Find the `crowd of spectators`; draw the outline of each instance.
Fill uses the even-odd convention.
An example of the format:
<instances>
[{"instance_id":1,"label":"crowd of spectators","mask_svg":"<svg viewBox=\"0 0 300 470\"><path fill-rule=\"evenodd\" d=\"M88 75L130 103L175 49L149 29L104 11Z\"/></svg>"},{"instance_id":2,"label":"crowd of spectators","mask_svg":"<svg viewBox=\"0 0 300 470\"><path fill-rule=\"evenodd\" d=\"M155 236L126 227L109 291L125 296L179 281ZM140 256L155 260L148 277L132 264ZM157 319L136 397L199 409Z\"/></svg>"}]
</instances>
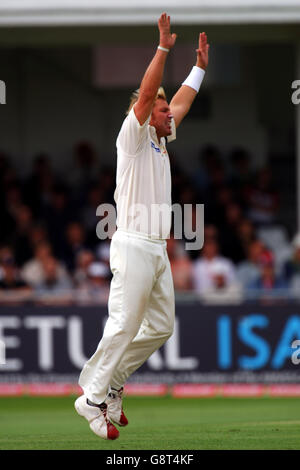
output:
<instances>
[{"instance_id":1,"label":"crowd of spectators","mask_svg":"<svg viewBox=\"0 0 300 470\"><path fill-rule=\"evenodd\" d=\"M40 154L35 157L31 174L23 178L6 154L0 154L0 304L16 304L23 301L46 305L68 305L74 303L85 305L107 302L111 275L109 267L109 239L100 240L95 232L99 218L95 211L101 203L114 204L115 166L103 166L92 146L86 142L80 142L74 147L73 167L58 175L52 167L50 155ZM195 205L204 203L204 244L201 250L186 249L185 243L190 238L185 231L181 240L172 235L168 241L168 252L177 294L194 293L205 303L237 303L245 299L259 298L267 300L284 296L294 299L300 298L300 235L288 234L278 218L280 203L280 192L273 186L271 169L268 165L258 169L251 168L251 158L244 149L237 149L225 158L215 146L207 146L199 153L199 164L197 170L191 175L184 171L175 156L170 155L172 174L172 197L174 203ZM191 220L192 226L195 218L193 210Z\"/></svg>"}]
</instances>

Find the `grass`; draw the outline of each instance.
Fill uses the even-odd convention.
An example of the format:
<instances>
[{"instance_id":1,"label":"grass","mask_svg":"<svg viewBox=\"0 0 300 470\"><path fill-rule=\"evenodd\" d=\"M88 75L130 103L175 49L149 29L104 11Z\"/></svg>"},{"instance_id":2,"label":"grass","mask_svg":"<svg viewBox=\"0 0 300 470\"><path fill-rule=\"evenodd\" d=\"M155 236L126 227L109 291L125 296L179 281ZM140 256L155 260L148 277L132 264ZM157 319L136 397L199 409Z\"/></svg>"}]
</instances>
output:
<instances>
[{"instance_id":1,"label":"grass","mask_svg":"<svg viewBox=\"0 0 300 470\"><path fill-rule=\"evenodd\" d=\"M133 450L149 449L154 450L164 450L237 449L241 450L252 449L300 449L300 401L296 398L215 398L189 399L130 397L125 397L125 410L130 423L127 427L120 430L120 438L115 441L105 441L94 435L89 429L88 423L77 415L73 407L74 397L50 398L21 397L19 398L0 398L0 450L9 450L18 449L47 450L62 449L67 450L80 449Z\"/></svg>"}]
</instances>

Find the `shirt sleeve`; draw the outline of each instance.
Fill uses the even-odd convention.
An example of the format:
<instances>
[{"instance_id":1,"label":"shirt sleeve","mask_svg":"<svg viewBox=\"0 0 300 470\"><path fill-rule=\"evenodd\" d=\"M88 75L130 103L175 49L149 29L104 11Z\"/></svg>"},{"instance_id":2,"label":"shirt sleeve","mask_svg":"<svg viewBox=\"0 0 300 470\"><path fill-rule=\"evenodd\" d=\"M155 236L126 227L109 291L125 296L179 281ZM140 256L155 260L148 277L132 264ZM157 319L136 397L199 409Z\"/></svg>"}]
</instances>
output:
<instances>
[{"instance_id":1,"label":"shirt sleeve","mask_svg":"<svg viewBox=\"0 0 300 470\"><path fill-rule=\"evenodd\" d=\"M137 155L141 147L141 145L146 138L148 133L148 128L151 115L150 114L148 118L144 124L141 126L134 112L134 107L133 107L124 121L117 139L117 145L119 145L125 153L131 156Z\"/></svg>"}]
</instances>

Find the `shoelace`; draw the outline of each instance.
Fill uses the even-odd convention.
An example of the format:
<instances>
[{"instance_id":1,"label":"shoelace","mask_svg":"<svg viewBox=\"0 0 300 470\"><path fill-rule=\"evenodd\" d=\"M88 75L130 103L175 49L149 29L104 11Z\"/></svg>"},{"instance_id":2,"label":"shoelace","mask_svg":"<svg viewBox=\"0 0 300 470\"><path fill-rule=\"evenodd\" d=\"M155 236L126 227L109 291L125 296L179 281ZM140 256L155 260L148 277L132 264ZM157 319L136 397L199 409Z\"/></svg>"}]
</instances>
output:
<instances>
[{"instance_id":1,"label":"shoelace","mask_svg":"<svg viewBox=\"0 0 300 470\"><path fill-rule=\"evenodd\" d=\"M103 403L98 405L90 402L91 401L87 399L87 404L91 406L98 407L102 413L107 424L110 423L110 422L107 417L107 405Z\"/></svg>"}]
</instances>

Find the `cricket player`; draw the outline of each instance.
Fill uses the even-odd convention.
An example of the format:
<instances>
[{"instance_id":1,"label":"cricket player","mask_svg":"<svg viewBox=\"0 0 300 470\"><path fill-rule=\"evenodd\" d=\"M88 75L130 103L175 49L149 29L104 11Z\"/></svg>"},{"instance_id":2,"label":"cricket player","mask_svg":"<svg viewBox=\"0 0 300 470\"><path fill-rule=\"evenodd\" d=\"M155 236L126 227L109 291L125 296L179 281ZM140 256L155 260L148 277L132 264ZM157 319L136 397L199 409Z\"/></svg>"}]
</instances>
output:
<instances>
[{"instance_id":1,"label":"cricket player","mask_svg":"<svg viewBox=\"0 0 300 470\"><path fill-rule=\"evenodd\" d=\"M93 432L104 439L115 439L120 435L113 423L123 426L128 424L122 405L123 386L130 375L136 370L172 335L174 322L174 291L171 271L166 249L166 240L170 234L171 216L171 179L169 158L166 148L166 139L170 142L176 138L176 129L189 110L199 90L208 62L208 46L205 32L199 35L199 46L196 52L196 64L169 104L161 85L165 65L169 52L175 44L177 34L172 34L170 28L170 17L164 12L158 20L160 41L155 54L145 73L139 89L133 94L128 113L117 139L117 181L115 195L117 207L117 229L111 240L110 264L113 275L108 305L109 315L101 340L95 353L85 364L79 379L84 394L76 400L75 405L78 414L86 418ZM160 214L161 208L168 209Z\"/></svg>"}]
</instances>

